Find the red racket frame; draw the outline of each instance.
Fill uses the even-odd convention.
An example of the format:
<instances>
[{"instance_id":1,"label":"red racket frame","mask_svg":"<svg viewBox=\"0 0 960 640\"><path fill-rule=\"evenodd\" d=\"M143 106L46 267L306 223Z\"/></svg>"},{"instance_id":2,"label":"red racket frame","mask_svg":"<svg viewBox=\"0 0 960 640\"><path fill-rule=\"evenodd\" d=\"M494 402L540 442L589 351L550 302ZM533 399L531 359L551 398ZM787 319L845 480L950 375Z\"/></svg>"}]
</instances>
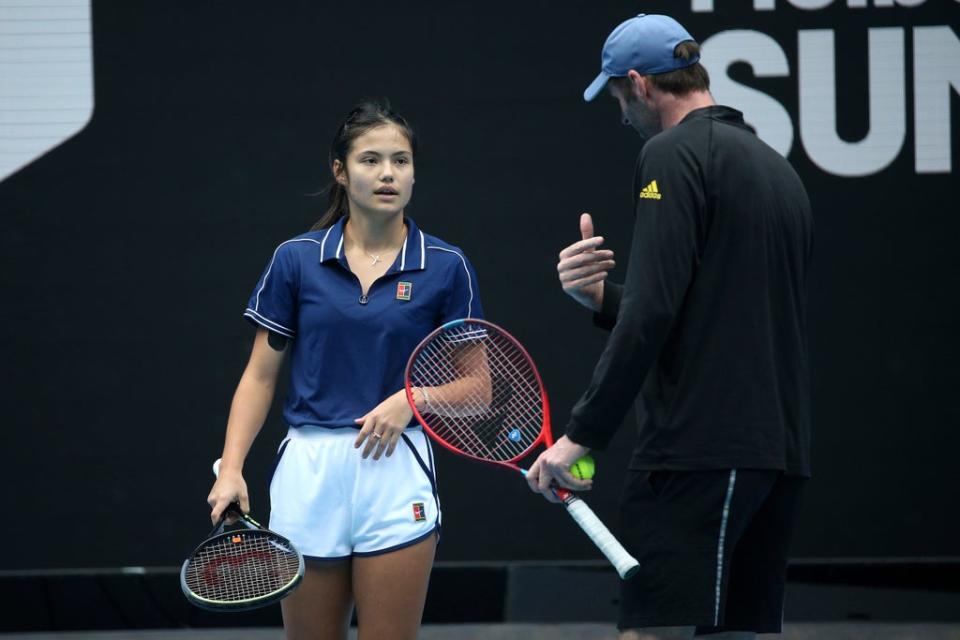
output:
<instances>
[{"instance_id":1,"label":"red racket frame","mask_svg":"<svg viewBox=\"0 0 960 640\"><path fill-rule=\"evenodd\" d=\"M515 463L526 457L541 443L547 448L554 444L551 427L551 418L549 401L544 383L533 359L523 345L511 334L500 326L488 321L474 318L466 318L449 322L435 329L423 339L413 351L406 366L404 376L404 384L408 402L417 421L436 442L453 453L485 463L509 468L525 475L527 471ZM538 384L543 407L543 422L538 437L525 449L509 460L499 461L478 457L451 444L439 436L429 425L416 406L413 396L413 387L411 383L411 369L423 349L438 335L450 328L467 322L484 326L502 335L517 348L531 368ZM555 487L554 492L560 500L566 501L573 493L563 487Z\"/></svg>"}]
</instances>

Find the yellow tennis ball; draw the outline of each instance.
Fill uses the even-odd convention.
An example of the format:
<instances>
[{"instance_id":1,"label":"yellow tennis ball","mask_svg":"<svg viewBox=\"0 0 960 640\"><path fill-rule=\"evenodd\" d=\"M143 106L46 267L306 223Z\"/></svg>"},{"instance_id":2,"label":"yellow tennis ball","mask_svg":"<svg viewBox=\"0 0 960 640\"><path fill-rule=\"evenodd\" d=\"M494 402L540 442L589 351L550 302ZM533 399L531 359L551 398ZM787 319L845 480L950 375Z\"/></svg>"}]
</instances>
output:
<instances>
[{"instance_id":1,"label":"yellow tennis ball","mask_svg":"<svg viewBox=\"0 0 960 640\"><path fill-rule=\"evenodd\" d=\"M586 454L573 463L573 464L570 468L570 472L575 478L582 479L591 479L595 473L595 462L591 455Z\"/></svg>"}]
</instances>

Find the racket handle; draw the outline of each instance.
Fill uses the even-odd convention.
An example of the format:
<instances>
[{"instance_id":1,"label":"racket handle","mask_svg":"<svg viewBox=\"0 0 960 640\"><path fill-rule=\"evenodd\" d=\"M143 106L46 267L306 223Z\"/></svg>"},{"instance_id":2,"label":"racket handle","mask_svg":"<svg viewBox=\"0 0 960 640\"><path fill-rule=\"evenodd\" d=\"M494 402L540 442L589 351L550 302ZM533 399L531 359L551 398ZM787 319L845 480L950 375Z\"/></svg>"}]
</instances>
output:
<instances>
[{"instance_id":1,"label":"racket handle","mask_svg":"<svg viewBox=\"0 0 960 640\"><path fill-rule=\"evenodd\" d=\"M568 512L577 523L616 569L621 578L626 579L632 576L640 567L639 563L621 544L584 501L570 493L564 499L564 504Z\"/></svg>"}]
</instances>

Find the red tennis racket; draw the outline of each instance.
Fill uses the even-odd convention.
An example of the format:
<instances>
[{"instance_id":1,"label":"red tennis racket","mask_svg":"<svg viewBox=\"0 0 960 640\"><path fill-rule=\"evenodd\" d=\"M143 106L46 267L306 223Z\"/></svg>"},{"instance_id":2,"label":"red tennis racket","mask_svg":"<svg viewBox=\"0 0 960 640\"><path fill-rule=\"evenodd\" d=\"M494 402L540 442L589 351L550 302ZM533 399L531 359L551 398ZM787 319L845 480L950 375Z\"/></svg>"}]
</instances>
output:
<instances>
[{"instance_id":1,"label":"red tennis racket","mask_svg":"<svg viewBox=\"0 0 960 640\"><path fill-rule=\"evenodd\" d=\"M405 384L408 401L416 418L430 436L444 447L460 455L526 473L517 463L542 442L547 448L553 444L547 395L541 378L532 359L520 343L501 327L486 321L468 318L449 322L430 333L416 348L409 359L405 374ZM554 491L572 517L613 565L623 579L638 571L639 563L623 547L587 505L569 490L557 487ZM420 389L426 404L422 412L415 407L413 388Z\"/></svg>"}]
</instances>

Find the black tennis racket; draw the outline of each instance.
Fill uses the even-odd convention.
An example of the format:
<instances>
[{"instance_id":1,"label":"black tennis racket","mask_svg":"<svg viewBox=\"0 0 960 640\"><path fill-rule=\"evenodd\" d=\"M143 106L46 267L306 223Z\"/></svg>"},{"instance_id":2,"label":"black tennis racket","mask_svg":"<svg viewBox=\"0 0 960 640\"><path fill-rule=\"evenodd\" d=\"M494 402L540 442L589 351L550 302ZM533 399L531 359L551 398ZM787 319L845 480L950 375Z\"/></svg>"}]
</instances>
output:
<instances>
[{"instance_id":1,"label":"black tennis racket","mask_svg":"<svg viewBox=\"0 0 960 640\"><path fill-rule=\"evenodd\" d=\"M217 611L233 611L253 609L269 605L290 594L300 584L305 568L303 556L286 538L262 526L248 515L243 514L239 504L232 503L224 511L217 526L183 563L180 574L181 588L188 601L201 608ZM228 516L236 516L240 528L226 531ZM218 459L213 468L216 474L219 464Z\"/></svg>"}]
</instances>

